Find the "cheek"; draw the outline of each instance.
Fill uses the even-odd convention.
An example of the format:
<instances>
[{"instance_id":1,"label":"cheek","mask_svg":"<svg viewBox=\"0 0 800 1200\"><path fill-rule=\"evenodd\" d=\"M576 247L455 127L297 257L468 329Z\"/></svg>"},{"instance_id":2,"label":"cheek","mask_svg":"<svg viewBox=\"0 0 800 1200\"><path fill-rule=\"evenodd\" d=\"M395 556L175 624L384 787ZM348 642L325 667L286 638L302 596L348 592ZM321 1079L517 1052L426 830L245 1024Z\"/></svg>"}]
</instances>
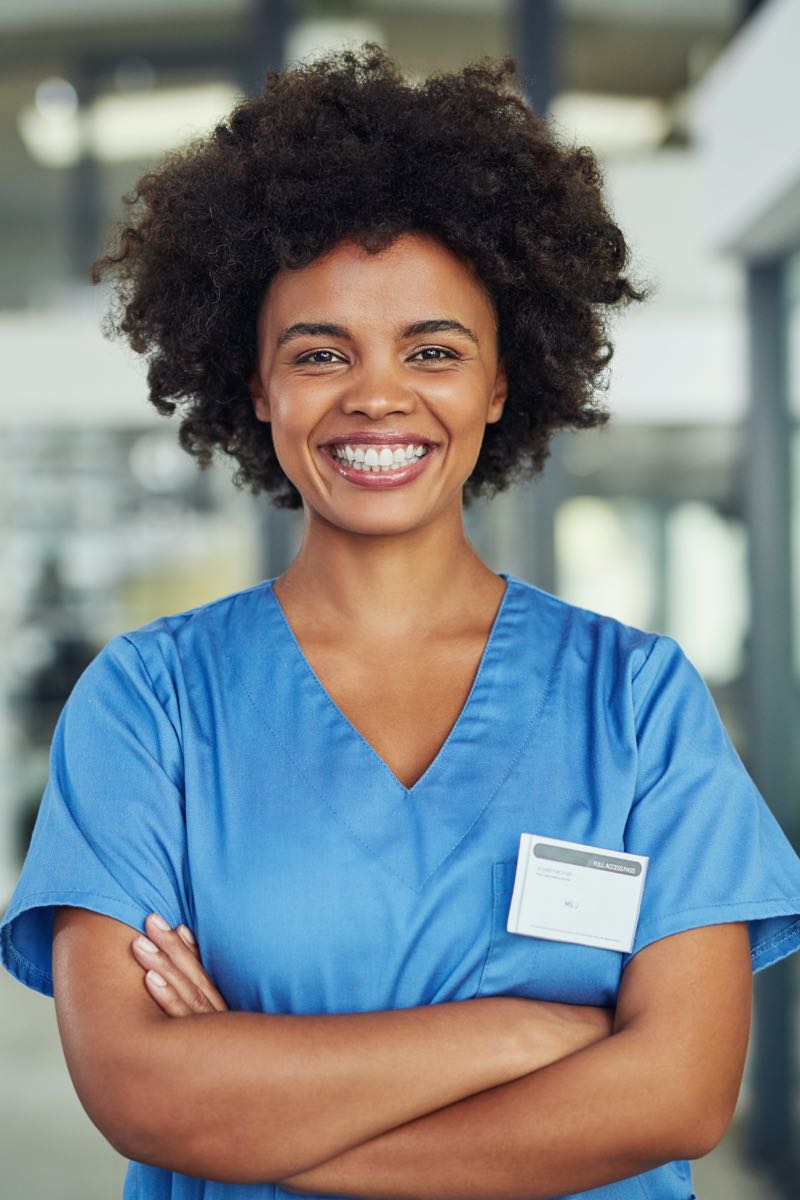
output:
<instances>
[{"instance_id":1,"label":"cheek","mask_svg":"<svg viewBox=\"0 0 800 1200\"><path fill-rule=\"evenodd\" d=\"M306 436L301 432L294 433L285 426L273 426L273 447L280 466L284 472L296 486L301 487L303 479L308 475L310 450L307 446Z\"/></svg>"},{"instance_id":2,"label":"cheek","mask_svg":"<svg viewBox=\"0 0 800 1200\"><path fill-rule=\"evenodd\" d=\"M302 494L316 492L322 467L315 459L318 454L317 444L322 438L316 434L319 423L316 412L311 404L301 403L296 395L290 398L284 395L271 407L272 419L270 425L273 448L282 471Z\"/></svg>"},{"instance_id":3,"label":"cheek","mask_svg":"<svg viewBox=\"0 0 800 1200\"><path fill-rule=\"evenodd\" d=\"M270 408L273 443L277 454L295 458L303 453L304 447L314 445L314 431L324 414L325 406L307 390L301 394L285 387L270 393Z\"/></svg>"},{"instance_id":4,"label":"cheek","mask_svg":"<svg viewBox=\"0 0 800 1200\"><path fill-rule=\"evenodd\" d=\"M488 403L480 392L476 391L466 394L463 389L456 393L441 398L437 406L437 416L445 429L454 449L462 446L466 449L474 443L479 445L483 437L488 409Z\"/></svg>"}]
</instances>

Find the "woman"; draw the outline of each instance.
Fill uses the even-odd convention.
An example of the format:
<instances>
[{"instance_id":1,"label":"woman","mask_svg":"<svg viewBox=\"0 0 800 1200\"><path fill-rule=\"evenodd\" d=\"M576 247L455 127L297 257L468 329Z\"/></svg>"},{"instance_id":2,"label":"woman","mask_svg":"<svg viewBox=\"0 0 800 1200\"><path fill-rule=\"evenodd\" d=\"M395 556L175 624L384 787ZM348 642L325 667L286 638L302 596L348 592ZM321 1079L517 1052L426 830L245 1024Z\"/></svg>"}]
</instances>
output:
<instances>
[{"instance_id":1,"label":"woman","mask_svg":"<svg viewBox=\"0 0 800 1200\"><path fill-rule=\"evenodd\" d=\"M3 962L24 983L54 997L65 1055L80 1101L109 1141L130 1159L125 1198L313 1195L400 1197L692 1197L690 1161L718 1143L734 1111L748 1042L752 975L800 944L800 862L742 766L700 677L674 641L577 607L483 563L464 534L463 503L542 468L553 432L605 421L592 392L610 355L599 307L644 297L623 274L628 248L604 206L596 162L586 149L566 149L511 90L512 59L409 85L375 44L278 74L216 130L139 181L142 208L94 273L118 280L117 330L150 359L151 400L163 414L184 403L181 443L206 464L216 446L238 461L236 480L304 512L302 547L278 578L112 638L77 683L54 733L51 774L29 853L0 932ZM511 901L540 932L509 930ZM530 867L523 834L545 855Z\"/></svg>"}]
</instances>

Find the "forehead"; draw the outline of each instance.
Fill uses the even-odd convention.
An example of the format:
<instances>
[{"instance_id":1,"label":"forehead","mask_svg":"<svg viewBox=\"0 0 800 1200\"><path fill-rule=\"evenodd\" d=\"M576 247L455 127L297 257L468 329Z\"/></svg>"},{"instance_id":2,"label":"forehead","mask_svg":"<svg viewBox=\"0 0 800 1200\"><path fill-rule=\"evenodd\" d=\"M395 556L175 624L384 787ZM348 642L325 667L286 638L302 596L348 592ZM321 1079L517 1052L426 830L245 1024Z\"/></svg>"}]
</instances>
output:
<instances>
[{"instance_id":1,"label":"forehead","mask_svg":"<svg viewBox=\"0 0 800 1200\"><path fill-rule=\"evenodd\" d=\"M406 318L410 321L421 317L446 316L493 323L493 310L487 291L471 263L459 256L434 237L423 233L402 234L384 250L371 254L354 241L344 240L301 269L282 268L273 278L262 303L259 325L263 330L297 315L300 310L307 319L347 318L353 321L368 319L372 323L384 319L394 325Z\"/></svg>"}]
</instances>

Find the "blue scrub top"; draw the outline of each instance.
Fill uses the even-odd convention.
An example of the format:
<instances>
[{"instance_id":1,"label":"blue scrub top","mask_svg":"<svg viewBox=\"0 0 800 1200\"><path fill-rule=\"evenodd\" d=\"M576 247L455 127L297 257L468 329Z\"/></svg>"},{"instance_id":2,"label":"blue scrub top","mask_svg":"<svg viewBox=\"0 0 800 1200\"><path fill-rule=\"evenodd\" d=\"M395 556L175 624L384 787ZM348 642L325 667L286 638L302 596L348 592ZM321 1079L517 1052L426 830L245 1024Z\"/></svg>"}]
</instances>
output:
<instances>
[{"instance_id":1,"label":"blue scrub top","mask_svg":"<svg viewBox=\"0 0 800 1200\"><path fill-rule=\"evenodd\" d=\"M739 759L701 676L675 641L568 603L503 572L506 588L468 698L443 747L413 788L403 786L325 691L296 641L269 581L114 637L83 673L61 713L52 743L50 776L19 881L0 927L0 959L23 984L52 996L51 941L55 905L75 905L107 914L141 931L151 910L194 930L205 966L233 1009L279 1013L378 1011L503 993L578 1004L614 1005L623 968L638 949L668 934L713 923L748 921L754 973L782 958L800 945L800 861ZM631 954L507 933L506 920L522 831L650 856L635 942ZM132 1161L126 1176L124 1200L230 1200L235 1196L281 1198L295 1195L271 1184L211 1183ZM693 1193L690 1162L678 1161L581 1194L602 1200L689 1200Z\"/></svg>"}]
</instances>

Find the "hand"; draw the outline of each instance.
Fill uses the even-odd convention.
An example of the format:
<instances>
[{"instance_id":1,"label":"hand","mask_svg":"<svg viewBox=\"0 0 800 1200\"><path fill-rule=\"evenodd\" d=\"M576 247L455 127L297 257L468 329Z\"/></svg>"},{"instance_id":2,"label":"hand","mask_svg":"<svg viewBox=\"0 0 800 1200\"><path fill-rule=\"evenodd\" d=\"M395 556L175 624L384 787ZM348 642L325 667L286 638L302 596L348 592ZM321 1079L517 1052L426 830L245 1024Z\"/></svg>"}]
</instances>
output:
<instances>
[{"instance_id":1,"label":"hand","mask_svg":"<svg viewBox=\"0 0 800 1200\"><path fill-rule=\"evenodd\" d=\"M615 1020L615 1007L605 1007L590 1005L546 1002L546 1006L540 1005L544 1012L549 1012L554 1020L557 1038L556 1045L560 1047L559 1059L613 1035Z\"/></svg>"},{"instance_id":2,"label":"hand","mask_svg":"<svg viewBox=\"0 0 800 1200\"><path fill-rule=\"evenodd\" d=\"M516 1051L517 1060L531 1072L538 1070L608 1037L613 1033L615 1009L589 1005L574 1004L507 995L480 998L478 1002L503 1006L503 1022L518 1032Z\"/></svg>"},{"instance_id":3,"label":"hand","mask_svg":"<svg viewBox=\"0 0 800 1200\"><path fill-rule=\"evenodd\" d=\"M156 948L148 949L140 943L141 934L132 941L132 950L135 958L145 970L145 983L151 996L168 1016L179 1017L193 1014L229 1011L226 1002L202 966L197 945L186 926L178 926L177 931L170 929L160 929L155 920L156 914L150 914L146 920L147 938Z\"/></svg>"}]
</instances>

